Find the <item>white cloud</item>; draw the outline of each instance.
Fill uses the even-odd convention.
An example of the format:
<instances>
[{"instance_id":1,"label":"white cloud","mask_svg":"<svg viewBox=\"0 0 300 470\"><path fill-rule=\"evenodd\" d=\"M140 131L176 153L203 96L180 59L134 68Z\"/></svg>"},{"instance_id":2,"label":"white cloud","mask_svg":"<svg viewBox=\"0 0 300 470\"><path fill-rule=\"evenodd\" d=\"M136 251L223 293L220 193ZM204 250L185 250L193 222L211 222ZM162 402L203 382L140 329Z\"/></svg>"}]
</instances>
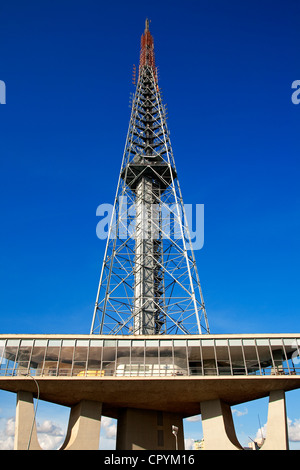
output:
<instances>
[{"instance_id":1,"label":"white cloud","mask_svg":"<svg viewBox=\"0 0 300 470\"><path fill-rule=\"evenodd\" d=\"M101 419L101 427L100 440L100 444L99 448L103 450L111 449L115 449L116 445L116 443L117 421L111 418L103 416Z\"/></svg>"},{"instance_id":2,"label":"white cloud","mask_svg":"<svg viewBox=\"0 0 300 470\"><path fill-rule=\"evenodd\" d=\"M65 437L65 433L60 426L50 420L46 420L41 424L37 423L37 427L38 439L40 444L43 449L48 450L52 450L57 449L61 446L63 442Z\"/></svg>"},{"instance_id":3,"label":"white cloud","mask_svg":"<svg viewBox=\"0 0 300 470\"><path fill-rule=\"evenodd\" d=\"M50 434L41 433L43 434L38 434L38 439L41 447L45 450L54 450L59 449L61 445L62 445L64 440L64 436L54 436Z\"/></svg>"},{"instance_id":4,"label":"white cloud","mask_svg":"<svg viewBox=\"0 0 300 470\"><path fill-rule=\"evenodd\" d=\"M65 437L65 432L60 425L50 420L45 420L41 423L37 422L37 430L39 443L44 450L54 450L60 448L64 441ZM105 449L115 449L116 433L117 427L116 420L103 416L101 420L101 427L100 448ZM0 450L13 450L14 446L15 422L15 418L3 419L5 418L1 418L2 429L0 429Z\"/></svg>"},{"instance_id":5,"label":"white cloud","mask_svg":"<svg viewBox=\"0 0 300 470\"><path fill-rule=\"evenodd\" d=\"M116 421L111 418L103 416L101 420L101 429L104 434L106 438L115 438L116 436L117 426Z\"/></svg>"},{"instance_id":6,"label":"white cloud","mask_svg":"<svg viewBox=\"0 0 300 470\"><path fill-rule=\"evenodd\" d=\"M186 418L186 421L192 422L196 422L201 421L201 415L196 415Z\"/></svg>"},{"instance_id":7,"label":"white cloud","mask_svg":"<svg viewBox=\"0 0 300 470\"><path fill-rule=\"evenodd\" d=\"M243 410L245 411L241 411L236 409L232 409L232 413L236 415L238 417L245 415L249 414L248 413L248 409L246 408Z\"/></svg>"},{"instance_id":8,"label":"white cloud","mask_svg":"<svg viewBox=\"0 0 300 470\"><path fill-rule=\"evenodd\" d=\"M300 442L300 419L295 419L294 422L290 419L288 417L288 435L289 441L294 442ZM262 435L264 439L265 438L267 437L267 423L262 426L262 427L258 429L255 440L257 441L262 439Z\"/></svg>"},{"instance_id":9,"label":"white cloud","mask_svg":"<svg viewBox=\"0 0 300 470\"><path fill-rule=\"evenodd\" d=\"M263 424L265 425L261 427L257 430L256 436L254 440L254 441L259 442L260 442L262 438L266 439L266 430L267 424Z\"/></svg>"},{"instance_id":10,"label":"white cloud","mask_svg":"<svg viewBox=\"0 0 300 470\"><path fill-rule=\"evenodd\" d=\"M37 423L38 440L42 448L46 450L58 449L63 442L65 434L60 426L53 422L49 420L45 420L42 424ZM10 418L5 421L4 429L0 433L0 450L12 450L14 447L15 421L15 418Z\"/></svg>"},{"instance_id":11,"label":"white cloud","mask_svg":"<svg viewBox=\"0 0 300 470\"><path fill-rule=\"evenodd\" d=\"M293 424L292 420L288 419L288 430L289 440L293 442L300 442L300 419L295 419L294 423Z\"/></svg>"},{"instance_id":12,"label":"white cloud","mask_svg":"<svg viewBox=\"0 0 300 470\"><path fill-rule=\"evenodd\" d=\"M15 430L15 419L13 418L9 418L6 423L5 431L7 436L13 436L14 438Z\"/></svg>"},{"instance_id":13,"label":"white cloud","mask_svg":"<svg viewBox=\"0 0 300 470\"><path fill-rule=\"evenodd\" d=\"M194 450L194 439L190 438L186 438L185 440L184 438L185 444L185 450Z\"/></svg>"},{"instance_id":14,"label":"white cloud","mask_svg":"<svg viewBox=\"0 0 300 470\"><path fill-rule=\"evenodd\" d=\"M14 448L14 437L10 436L3 436L1 432L0 437L0 449L3 450L13 450Z\"/></svg>"},{"instance_id":15,"label":"white cloud","mask_svg":"<svg viewBox=\"0 0 300 470\"><path fill-rule=\"evenodd\" d=\"M14 440L15 424L15 420L14 418L10 418L5 421L4 419L4 429L0 431L0 449L3 450L13 450L14 448Z\"/></svg>"}]
</instances>

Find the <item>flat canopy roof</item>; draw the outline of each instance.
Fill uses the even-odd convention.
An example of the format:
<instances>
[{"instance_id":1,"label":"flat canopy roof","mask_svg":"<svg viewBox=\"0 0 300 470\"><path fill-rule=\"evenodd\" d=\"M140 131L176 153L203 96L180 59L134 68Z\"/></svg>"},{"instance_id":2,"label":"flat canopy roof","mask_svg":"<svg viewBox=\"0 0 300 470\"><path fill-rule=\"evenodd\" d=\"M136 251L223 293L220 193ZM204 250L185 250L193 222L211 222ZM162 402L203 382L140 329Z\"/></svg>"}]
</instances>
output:
<instances>
[{"instance_id":1,"label":"flat canopy roof","mask_svg":"<svg viewBox=\"0 0 300 470\"><path fill-rule=\"evenodd\" d=\"M163 335L109 335L87 334L40 334L32 333L22 334L14 333L12 334L0 334L0 339L7 339L21 338L26 339L30 338L43 339L135 339L139 340L152 339L213 339L248 338L295 338L300 339L300 333L251 333L241 334L237 333L223 334L205 334L189 335L185 334Z\"/></svg>"},{"instance_id":2,"label":"flat canopy roof","mask_svg":"<svg viewBox=\"0 0 300 470\"><path fill-rule=\"evenodd\" d=\"M40 399L70 407L83 399L103 402L103 414L117 418L119 408L137 408L169 411L179 413L186 417L200 413L200 402L219 398L232 405L267 396L271 390L292 390L300 387L300 334L284 334L179 335L129 336L96 335L20 334L0 335L0 389L13 392L29 391L37 395L37 382L40 390Z\"/></svg>"}]
</instances>

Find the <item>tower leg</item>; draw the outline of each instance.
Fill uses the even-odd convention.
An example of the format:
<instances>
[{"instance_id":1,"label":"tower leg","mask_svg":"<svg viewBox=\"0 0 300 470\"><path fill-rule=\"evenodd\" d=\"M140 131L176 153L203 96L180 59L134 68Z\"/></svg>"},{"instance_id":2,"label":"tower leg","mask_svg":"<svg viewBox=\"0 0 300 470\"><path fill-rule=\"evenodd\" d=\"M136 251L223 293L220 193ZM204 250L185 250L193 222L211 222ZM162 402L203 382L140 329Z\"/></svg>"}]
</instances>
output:
<instances>
[{"instance_id":1,"label":"tower leg","mask_svg":"<svg viewBox=\"0 0 300 470\"><path fill-rule=\"evenodd\" d=\"M178 426L177 443L177 450L184 450L184 442L182 417L174 413L170 413L162 411L146 410L128 408L121 411L118 418L117 435L117 441L116 450L176 450L176 437L172 433L172 426Z\"/></svg>"},{"instance_id":2,"label":"tower leg","mask_svg":"<svg viewBox=\"0 0 300 470\"><path fill-rule=\"evenodd\" d=\"M205 450L241 450L243 449L237 439L236 435L230 406L219 399L201 402L201 411L204 440L204 446Z\"/></svg>"},{"instance_id":3,"label":"tower leg","mask_svg":"<svg viewBox=\"0 0 300 470\"><path fill-rule=\"evenodd\" d=\"M101 419L102 405L103 404L95 401L83 400L71 408L71 409L67 433L65 441L60 450L99 450L100 429Z\"/></svg>"},{"instance_id":4,"label":"tower leg","mask_svg":"<svg viewBox=\"0 0 300 470\"><path fill-rule=\"evenodd\" d=\"M285 392L281 390L270 391L269 400L268 415L267 428L266 441L260 450L288 450L289 448L288 440L287 417L286 413Z\"/></svg>"},{"instance_id":5,"label":"tower leg","mask_svg":"<svg viewBox=\"0 0 300 470\"><path fill-rule=\"evenodd\" d=\"M34 414L33 395L31 392L19 391L17 394L16 419L15 426L15 431L14 450L27 450L29 447L29 450L42 450L38 441L37 435L36 424Z\"/></svg>"}]
</instances>

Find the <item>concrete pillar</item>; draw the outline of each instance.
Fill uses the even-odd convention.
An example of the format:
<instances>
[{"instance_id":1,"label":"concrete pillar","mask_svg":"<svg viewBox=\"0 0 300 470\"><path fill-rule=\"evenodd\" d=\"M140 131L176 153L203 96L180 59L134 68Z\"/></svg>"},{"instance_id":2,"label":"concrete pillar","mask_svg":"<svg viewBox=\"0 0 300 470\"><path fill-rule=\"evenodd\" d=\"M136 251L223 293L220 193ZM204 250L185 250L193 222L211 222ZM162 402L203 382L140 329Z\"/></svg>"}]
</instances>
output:
<instances>
[{"instance_id":1,"label":"concrete pillar","mask_svg":"<svg viewBox=\"0 0 300 470\"><path fill-rule=\"evenodd\" d=\"M71 409L67 433L65 441L60 450L99 450L100 428L102 407L102 403L94 401L83 400L71 408Z\"/></svg>"},{"instance_id":2,"label":"concrete pillar","mask_svg":"<svg viewBox=\"0 0 300 470\"><path fill-rule=\"evenodd\" d=\"M204 450L241 450L243 449L237 439L236 435L230 406L219 399L200 402L204 440Z\"/></svg>"},{"instance_id":3,"label":"concrete pillar","mask_svg":"<svg viewBox=\"0 0 300 470\"><path fill-rule=\"evenodd\" d=\"M288 438L287 417L286 413L285 392L281 390L270 391L269 399L268 416L267 425L266 440L264 444L261 448L261 450L288 450L289 448Z\"/></svg>"},{"instance_id":4,"label":"concrete pillar","mask_svg":"<svg viewBox=\"0 0 300 470\"><path fill-rule=\"evenodd\" d=\"M170 413L162 411L146 410L127 408L120 412L118 420L117 431L117 439L116 450L176 450L176 441L175 437L172 433L172 425L177 426L178 430L177 440L178 444L178 450L184 450L184 442L182 417L174 413Z\"/></svg>"},{"instance_id":5,"label":"concrete pillar","mask_svg":"<svg viewBox=\"0 0 300 470\"><path fill-rule=\"evenodd\" d=\"M29 450L42 450L39 444L37 436L36 423L34 417L34 412L33 395L31 392L19 391L17 394L16 417L15 426L15 431L14 450L27 450L30 442Z\"/></svg>"}]
</instances>

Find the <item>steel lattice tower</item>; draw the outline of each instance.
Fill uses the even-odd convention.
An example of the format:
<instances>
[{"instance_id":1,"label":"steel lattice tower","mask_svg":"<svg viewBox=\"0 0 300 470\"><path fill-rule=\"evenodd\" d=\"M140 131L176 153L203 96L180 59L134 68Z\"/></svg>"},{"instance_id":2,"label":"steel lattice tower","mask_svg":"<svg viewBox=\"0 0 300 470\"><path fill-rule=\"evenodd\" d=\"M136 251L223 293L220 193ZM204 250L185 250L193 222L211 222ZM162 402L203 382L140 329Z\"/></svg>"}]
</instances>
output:
<instances>
[{"instance_id":1,"label":"steel lattice tower","mask_svg":"<svg viewBox=\"0 0 300 470\"><path fill-rule=\"evenodd\" d=\"M194 334L209 333L208 322L180 188L166 120L166 109L162 102L155 63L153 38L149 30L149 23L147 19L145 29L141 39L140 61L136 89L133 99L130 121L107 241L90 333L109 334Z\"/></svg>"}]
</instances>

